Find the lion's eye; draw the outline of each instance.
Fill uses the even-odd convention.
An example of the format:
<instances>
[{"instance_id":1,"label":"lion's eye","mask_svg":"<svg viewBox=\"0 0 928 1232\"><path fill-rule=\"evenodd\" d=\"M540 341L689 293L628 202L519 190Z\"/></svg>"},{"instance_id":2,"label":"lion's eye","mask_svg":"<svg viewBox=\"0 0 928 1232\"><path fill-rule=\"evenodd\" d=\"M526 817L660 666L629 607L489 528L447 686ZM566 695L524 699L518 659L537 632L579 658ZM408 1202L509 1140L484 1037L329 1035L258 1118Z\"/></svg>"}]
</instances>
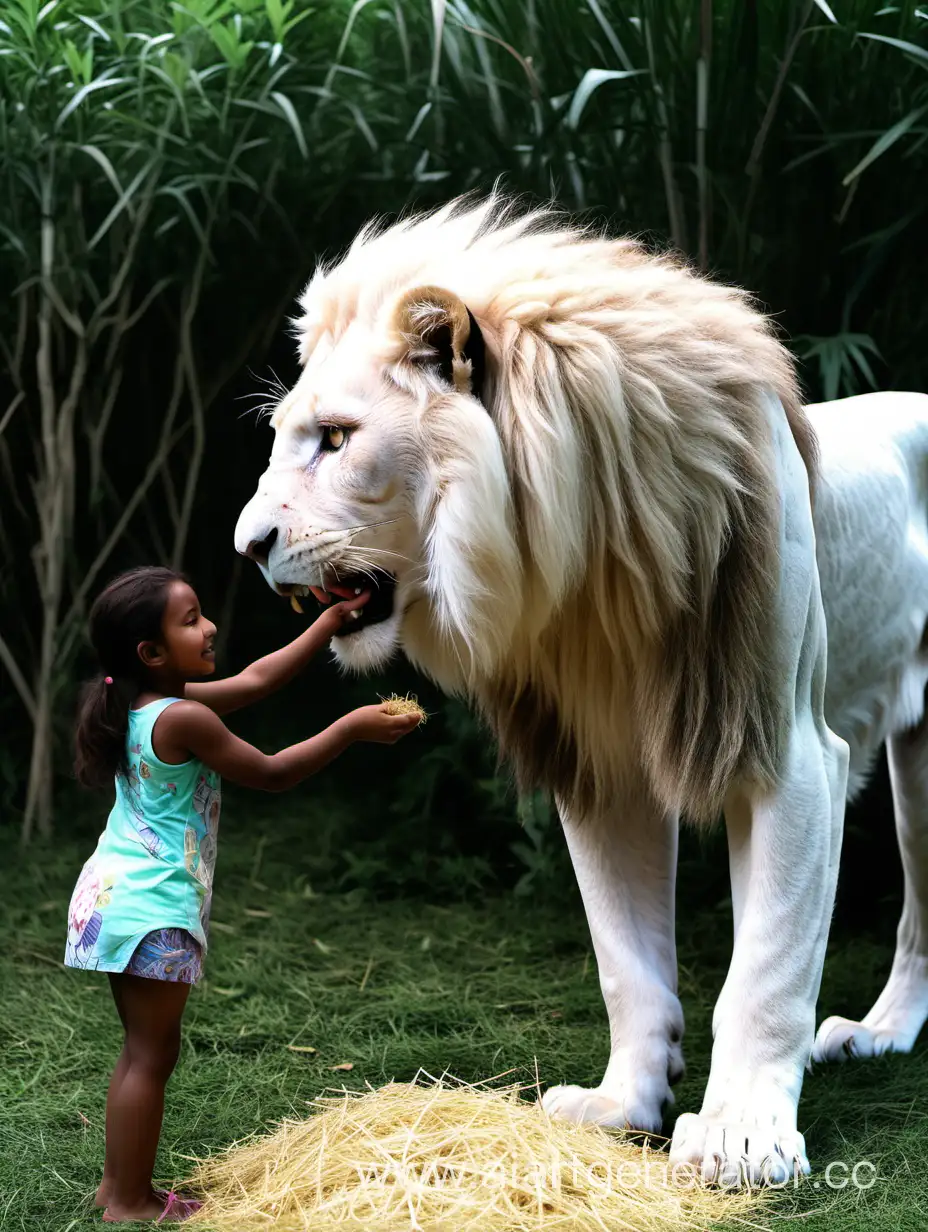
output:
<instances>
[{"instance_id":1,"label":"lion's eye","mask_svg":"<svg viewBox=\"0 0 928 1232\"><path fill-rule=\"evenodd\" d=\"M322 450L330 452L336 452L342 448L346 441L348 434L344 428L329 425L322 428Z\"/></svg>"}]
</instances>

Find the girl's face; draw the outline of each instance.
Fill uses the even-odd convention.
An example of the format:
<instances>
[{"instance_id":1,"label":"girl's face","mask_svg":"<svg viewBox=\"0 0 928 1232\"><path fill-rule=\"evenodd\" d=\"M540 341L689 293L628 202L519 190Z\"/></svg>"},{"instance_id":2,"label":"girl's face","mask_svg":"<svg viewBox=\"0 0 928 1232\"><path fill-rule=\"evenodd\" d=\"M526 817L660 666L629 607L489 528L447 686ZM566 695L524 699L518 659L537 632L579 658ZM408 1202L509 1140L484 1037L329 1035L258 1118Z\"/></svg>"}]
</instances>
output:
<instances>
[{"instance_id":1,"label":"girl's face","mask_svg":"<svg viewBox=\"0 0 928 1232\"><path fill-rule=\"evenodd\" d=\"M157 659L142 654L149 665L165 668L185 679L212 674L215 670L215 658L213 646L217 627L202 614L196 593L186 582L177 581L171 584L162 620L162 642L155 648Z\"/></svg>"}]
</instances>

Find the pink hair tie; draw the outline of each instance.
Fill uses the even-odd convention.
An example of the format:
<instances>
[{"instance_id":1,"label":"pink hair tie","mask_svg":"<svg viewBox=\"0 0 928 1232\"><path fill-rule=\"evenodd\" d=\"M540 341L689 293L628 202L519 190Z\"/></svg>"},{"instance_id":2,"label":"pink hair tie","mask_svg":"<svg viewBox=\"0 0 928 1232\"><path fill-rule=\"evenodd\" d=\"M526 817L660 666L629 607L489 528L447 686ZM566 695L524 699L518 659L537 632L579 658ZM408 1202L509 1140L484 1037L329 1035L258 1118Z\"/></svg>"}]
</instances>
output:
<instances>
[{"instance_id":1,"label":"pink hair tie","mask_svg":"<svg viewBox=\"0 0 928 1232\"><path fill-rule=\"evenodd\" d=\"M112 685L113 683L113 678L110 676L106 676L104 682L107 685Z\"/></svg>"}]
</instances>

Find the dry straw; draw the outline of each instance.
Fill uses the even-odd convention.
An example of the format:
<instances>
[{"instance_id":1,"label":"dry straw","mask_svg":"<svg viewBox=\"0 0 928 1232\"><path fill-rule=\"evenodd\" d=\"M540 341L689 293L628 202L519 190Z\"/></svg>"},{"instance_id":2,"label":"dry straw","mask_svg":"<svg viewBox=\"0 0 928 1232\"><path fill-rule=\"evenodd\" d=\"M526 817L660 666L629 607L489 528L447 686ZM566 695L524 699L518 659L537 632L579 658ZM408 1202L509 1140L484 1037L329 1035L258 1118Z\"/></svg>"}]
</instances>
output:
<instances>
[{"instance_id":1,"label":"dry straw","mask_svg":"<svg viewBox=\"0 0 928 1232\"><path fill-rule=\"evenodd\" d=\"M636 1146L602 1129L548 1118L537 1103L519 1099L520 1087L479 1088L445 1077L439 1080L419 1074L412 1083L394 1083L364 1092L342 1092L313 1101L319 1110L304 1120L286 1120L269 1136L257 1136L199 1164L189 1184L207 1200L190 1224L217 1232L295 1232L361 1228L378 1232L554 1232L680 1232L736 1224L745 1227L762 1202L757 1193L723 1192L671 1175L665 1153Z\"/></svg>"},{"instance_id":2,"label":"dry straw","mask_svg":"<svg viewBox=\"0 0 928 1232\"><path fill-rule=\"evenodd\" d=\"M393 694L387 698L381 698L384 710L390 715L417 714L420 726L427 721L427 714L413 694L402 697L397 694Z\"/></svg>"}]
</instances>

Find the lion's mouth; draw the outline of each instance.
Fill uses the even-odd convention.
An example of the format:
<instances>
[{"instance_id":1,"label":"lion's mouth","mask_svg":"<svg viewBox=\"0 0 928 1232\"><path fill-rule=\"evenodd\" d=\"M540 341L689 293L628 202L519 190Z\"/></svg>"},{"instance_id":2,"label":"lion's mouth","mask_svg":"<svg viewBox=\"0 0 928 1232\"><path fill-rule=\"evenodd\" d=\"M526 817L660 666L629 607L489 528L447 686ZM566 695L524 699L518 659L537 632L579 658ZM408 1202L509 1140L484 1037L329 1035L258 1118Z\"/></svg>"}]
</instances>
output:
<instances>
[{"instance_id":1,"label":"lion's mouth","mask_svg":"<svg viewBox=\"0 0 928 1232\"><path fill-rule=\"evenodd\" d=\"M393 614L396 580L394 576L382 570L374 570L364 574L344 574L327 576L323 587L294 584L277 584L276 589L281 595L288 597L296 610L302 612L301 599L311 596L315 598L320 609L340 600L349 600L366 590L370 590L372 596L363 607L349 614L349 618L334 635L338 637L345 637L358 632L367 627L387 620Z\"/></svg>"}]
</instances>

